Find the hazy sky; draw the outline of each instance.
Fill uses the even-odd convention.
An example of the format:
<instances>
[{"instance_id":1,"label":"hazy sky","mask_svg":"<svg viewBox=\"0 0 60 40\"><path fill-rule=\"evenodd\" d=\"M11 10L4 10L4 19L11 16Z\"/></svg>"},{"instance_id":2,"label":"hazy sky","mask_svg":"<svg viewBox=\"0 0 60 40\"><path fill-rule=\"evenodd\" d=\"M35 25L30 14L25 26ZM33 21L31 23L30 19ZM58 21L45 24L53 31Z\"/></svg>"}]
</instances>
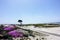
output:
<instances>
[{"instance_id":1,"label":"hazy sky","mask_svg":"<svg viewBox=\"0 0 60 40\"><path fill-rule=\"evenodd\" d=\"M19 23L17 21L18 19L22 19L23 21L23 23L41 23L54 22L60 22L60 0L0 0L0 24L5 24L9 23L9 24L13 23L14 24Z\"/></svg>"}]
</instances>

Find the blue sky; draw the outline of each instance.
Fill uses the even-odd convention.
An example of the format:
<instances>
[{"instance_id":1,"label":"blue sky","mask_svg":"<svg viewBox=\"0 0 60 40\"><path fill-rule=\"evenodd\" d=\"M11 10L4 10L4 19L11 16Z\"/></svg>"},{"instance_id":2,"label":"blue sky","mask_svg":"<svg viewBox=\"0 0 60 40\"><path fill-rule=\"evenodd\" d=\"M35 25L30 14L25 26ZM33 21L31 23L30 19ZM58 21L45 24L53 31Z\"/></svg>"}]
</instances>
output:
<instances>
[{"instance_id":1,"label":"blue sky","mask_svg":"<svg viewBox=\"0 0 60 40\"><path fill-rule=\"evenodd\" d=\"M26 22L26 24L33 23L42 23L55 22L60 22L60 0L0 0L0 24L14 24L19 23L16 21L20 19L23 20L24 25Z\"/></svg>"}]
</instances>

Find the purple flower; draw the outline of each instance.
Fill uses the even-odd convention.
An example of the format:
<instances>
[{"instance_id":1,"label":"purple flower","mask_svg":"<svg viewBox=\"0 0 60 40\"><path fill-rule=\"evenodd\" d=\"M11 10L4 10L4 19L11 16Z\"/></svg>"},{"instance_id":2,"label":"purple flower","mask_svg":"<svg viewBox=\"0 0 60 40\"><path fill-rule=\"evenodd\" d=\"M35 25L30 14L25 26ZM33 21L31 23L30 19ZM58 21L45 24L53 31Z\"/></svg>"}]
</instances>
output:
<instances>
[{"instance_id":1,"label":"purple flower","mask_svg":"<svg viewBox=\"0 0 60 40\"><path fill-rule=\"evenodd\" d=\"M14 29L10 27L6 27L6 28L3 29L9 31L13 30Z\"/></svg>"},{"instance_id":2,"label":"purple flower","mask_svg":"<svg viewBox=\"0 0 60 40\"><path fill-rule=\"evenodd\" d=\"M7 33L10 35L11 35L11 36L16 38L17 37L23 37L23 33L21 32L17 32L19 31L15 30Z\"/></svg>"},{"instance_id":3,"label":"purple flower","mask_svg":"<svg viewBox=\"0 0 60 40\"><path fill-rule=\"evenodd\" d=\"M5 27L4 26L4 30L10 31L14 29L15 27L16 29L16 26L10 25Z\"/></svg>"}]
</instances>

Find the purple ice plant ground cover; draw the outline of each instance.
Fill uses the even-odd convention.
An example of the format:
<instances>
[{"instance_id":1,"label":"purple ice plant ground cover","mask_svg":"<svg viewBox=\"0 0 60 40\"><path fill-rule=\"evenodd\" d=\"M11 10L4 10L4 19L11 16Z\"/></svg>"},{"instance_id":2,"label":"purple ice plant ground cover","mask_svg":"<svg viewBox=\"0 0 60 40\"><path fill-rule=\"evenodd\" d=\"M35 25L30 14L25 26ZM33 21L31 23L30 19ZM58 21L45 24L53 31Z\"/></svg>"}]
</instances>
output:
<instances>
[{"instance_id":1,"label":"purple ice plant ground cover","mask_svg":"<svg viewBox=\"0 0 60 40\"><path fill-rule=\"evenodd\" d=\"M10 32L7 34L11 35L11 36L16 38L17 37L23 37L23 33L21 32L17 32L19 31L15 30Z\"/></svg>"},{"instance_id":2,"label":"purple ice plant ground cover","mask_svg":"<svg viewBox=\"0 0 60 40\"><path fill-rule=\"evenodd\" d=\"M11 25L9 26L4 27L4 30L10 31L14 29L15 28L17 27Z\"/></svg>"},{"instance_id":3,"label":"purple ice plant ground cover","mask_svg":"<svg viewBox=\"0 0 60 40\"><path fill-rule=\"evenodd\" d=\"M10 27L6 27L8 28L4 28L4 30L10 31L14 29Z\"/></svg>"},{"instance_id":4,"label":"purple ice plant ground cover","mask_svg":"<svg viewBox=\"0 0 60 40\"><path fill-rule=\"evenodd\" d=\"M4 30L9 31L8 34L11 35L11 36L16 38L17 37L23 37L23 32L18 32L17 30L13 30L17 27L15 26L9 25L5 27L4 26Z\"/></svg>"}]
</instances>

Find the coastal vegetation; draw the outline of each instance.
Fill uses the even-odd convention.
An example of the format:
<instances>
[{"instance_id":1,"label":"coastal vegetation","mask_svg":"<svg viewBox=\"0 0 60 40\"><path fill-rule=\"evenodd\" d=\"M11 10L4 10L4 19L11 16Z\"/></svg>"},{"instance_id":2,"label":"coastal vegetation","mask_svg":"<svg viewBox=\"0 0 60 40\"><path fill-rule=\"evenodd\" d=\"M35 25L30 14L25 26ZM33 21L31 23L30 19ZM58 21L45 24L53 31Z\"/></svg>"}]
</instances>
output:
<instances>
[{"instance_id":1,"label":"coastal vegetation","mask_svg":"<svg viewBox=\"0 0 60 40\"><path fill-rule=\"evenodd\" d=\"M41 27L60 27L60 24L54 24L50 23L52 24L24 24L21 26L30 26Z\"/></svg>"}]
</instances>

